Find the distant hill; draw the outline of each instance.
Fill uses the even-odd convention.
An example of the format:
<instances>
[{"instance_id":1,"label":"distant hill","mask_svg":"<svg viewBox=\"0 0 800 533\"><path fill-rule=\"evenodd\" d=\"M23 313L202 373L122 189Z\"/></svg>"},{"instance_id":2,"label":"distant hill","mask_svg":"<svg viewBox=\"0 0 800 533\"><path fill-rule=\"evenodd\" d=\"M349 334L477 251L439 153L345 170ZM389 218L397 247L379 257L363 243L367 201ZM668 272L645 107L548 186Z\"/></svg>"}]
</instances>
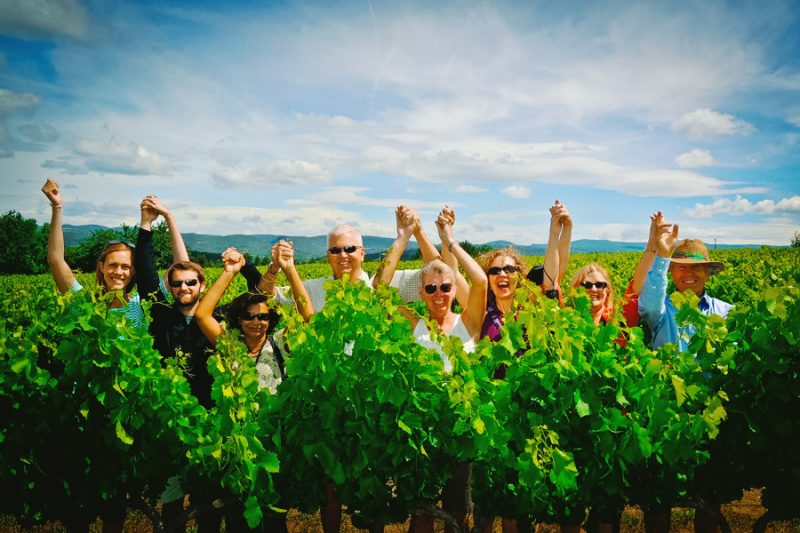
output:
<instances>
[{"instance_id":1,"label":"distant hill","mask_svg":"<svg viewBox=\"0 0 800 533\"><path fill-rule=\"evenodd\" d=\"M327 239L324 235L309 237L268 234L256 234L214 235L194 233L184 233L183 237L187 247L192 251L214 254L218 254L228 247L234 247L253 256L263 256L269 254L273 244L281 239L290 240L294 242L297 261L304 261L325 256L327 245ZM615 252L643 251L645 247L645 242L620 242L605 240L580 239L572 242L571 249L573 253ZM76 246L95 231L109 228L97 225L84 225L80 226L64 224L65 243L67 247ZM372 259L380 257L393 242L392 238L369 236L364 236L363 240L367 257ZM511 245L518 249L524 255L543 255L545 251L545 244L518 245L504 240L498 240L485 243L494 248L500 248ZM404 254L404 259L414 255L418 249L417 243L412 240ZM757 248L761 245L729 245L719 244L717 248Z\"/></svg>"}]
</instances>

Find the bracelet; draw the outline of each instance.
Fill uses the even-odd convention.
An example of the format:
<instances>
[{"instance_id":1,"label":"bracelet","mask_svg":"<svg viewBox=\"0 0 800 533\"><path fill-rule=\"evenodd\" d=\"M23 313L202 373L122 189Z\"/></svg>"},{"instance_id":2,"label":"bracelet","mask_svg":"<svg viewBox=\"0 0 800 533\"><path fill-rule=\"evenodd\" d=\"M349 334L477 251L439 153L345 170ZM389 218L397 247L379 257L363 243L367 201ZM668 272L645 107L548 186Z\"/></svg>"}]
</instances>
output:
<instances>
[{"instance_id":1,"label":"bracelet","mask_svg":"<svg viewBox=\"0 0 800 533\"><path fill-rule=\"evenodd\" d=\"M452 240L448 247L448 251L452 252L452 247L456 244L458 244L458 241Z\"/></svg>"},{"instance_id":2,"label":"bracelet","mask_svg":"<svg viewBox=\"0 0 800 533\"><path fill-rule=\"evenodd\" d=\"M62 207L62 205L57 205L51 204L51 207L55 209L61 209Z\"/></svg>"},{"instance_id":3,"label":"bracelet","mask_svg":"<svg viewBox=\"0 0 800 533\"><path fill-rule=\"evenodd\" d=\"M272 276L274 277L277 276L280 270L280 268L275 272L272 271L272 266L275 264L271 262L270 263L266 272L265 271L265 275L267 272Z\"/></svg>"}]
</instances>

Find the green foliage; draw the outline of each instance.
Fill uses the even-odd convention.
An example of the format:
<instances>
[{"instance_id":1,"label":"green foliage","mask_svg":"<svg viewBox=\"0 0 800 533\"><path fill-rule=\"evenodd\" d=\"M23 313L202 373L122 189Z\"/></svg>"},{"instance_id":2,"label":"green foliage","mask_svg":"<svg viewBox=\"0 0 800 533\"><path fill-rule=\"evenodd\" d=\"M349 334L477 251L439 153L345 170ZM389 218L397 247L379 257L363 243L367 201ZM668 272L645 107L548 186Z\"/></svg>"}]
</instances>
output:
<instances>
[{"instance_id":1,"label":"green foliage","mask_svg":"<svg viewBox=\"0 0 800 533\"><path fill-rule=\"evenodd\" d=\"M459 243L462 248L472 257L476 257L482 253L487 252L493 250L492 246L486 244L478 245L471 243L470 241L464 240Z\"/></svg>"},{"instance_id":2,"label":"green foliage","mask_svg":"<svg viewBox=\"0 0 800 533\"><path fill-rule=\"evenodd\" d=\"M154 497L171 474L183 474L183 487L193 494L241 502L251 526L270 505L312 510L323 501L324 487L332 479L338 496L363 524L400 520L422 500L435 498L456 462L474 462L473 495L486 514L577 522L588 504L613 507L627 501L658 507L712 487L723 501L736 497L743 488L764 487L763 502L776 519L797 516L800 460L793 447L800 433L800 356L800 266L794 249L715 251L726 270L708 280L710 293L736 304L727 321L698 312L696 295L674 295L679 321L697 329L685 354L667 346L654 353L645 346L640 329L623 330L615 324L594 327L586 297L574 296L574 307L560 308L551 300L521 301L519 314L508 317L499 343L480 342L474 354L464 354L457 339L440 340L455 366L452 374L443 374L440 355L414 343L409 322L398 312L398 295L386 287L374 292L359 284L330 283L326 307L306 325L293 313L285 317L292 351L287 361L288 378L274 396L258 389L252 362L235 333L223 335L208 362L216 407L206 412L191 395L177 359L163 364L146 333L132 329L118 312L108 312L107 299L87 292L57 297L50 276L2 276L0 282L0 477L7 488L0 512L17 516L23 524L58 518L78 529L95 515L100 502L122 491ZM592 259L609 266L616 285L622 288L635 267L639 254L596 254L572 258L576 268ZM320 263L299 266L303 278L330 276L330 266ZM244 290L244 279L237 277L225 301ZM498 364L507 364L506 380L491 379ZM220 269L208 270L210 284ZM87 288L93 275L80 275Z\"/></svg>"},{"instance_id":3,"label":"green foliage","mask_svg":"<svg viewBox=\"0 0 800 533\"><path fill-rule=\"evenodd\" d=\"M17 274L36 274L48 271L46 251L48 225L39 231L35 220L23 218L21 214L15 211L10 211L0 216L0 273Z\"/></svg>"},{"instance_id":4,"label":"green foliage","mask_svg":"<svg viewBox=\"0 0 800 533\"><path fill-rule=\"evenodd\" d=\"M790 247L793 248L800 248L800 231L796 231L793 235L790 242Z\"/></svg>"}]
</instances>

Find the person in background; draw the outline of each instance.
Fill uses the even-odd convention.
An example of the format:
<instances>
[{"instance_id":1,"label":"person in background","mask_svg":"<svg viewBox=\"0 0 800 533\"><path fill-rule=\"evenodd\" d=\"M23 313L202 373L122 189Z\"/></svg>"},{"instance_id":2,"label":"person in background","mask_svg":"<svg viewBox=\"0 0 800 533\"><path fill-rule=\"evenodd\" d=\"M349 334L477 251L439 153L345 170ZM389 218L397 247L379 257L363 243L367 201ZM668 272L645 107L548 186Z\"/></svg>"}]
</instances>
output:
<instances>
[{"instance_id":1,"label":"person in background","mask_svg":"<svg viewBox=\"0 0 800 533\"><path fill-rule=\"evenodd\" d=\"M687 351L690 337L696 332L693 325L678 325L676 317L678 311L667 293L669 273L678 292L692 291L700 298L698 310L707 315L716 315L726 318L733 305L709 295L705 287L710 277L722 271L724 265L720 262L711 260L705 244L698 239L686 239L678 243L679 224L669 224L662 221L657 225L655 244L656 254L639 297L638 310L642 320L648 325L653 334L652 347L655 351L665 344L674 343L680 351ZM670 531L670 509L645 511L645 527L648 532L658 533ZM713 514L697 508L694 519L695 531L701 533L715 532L719 530L718 518Z\"/></svg>"}]
</instances>

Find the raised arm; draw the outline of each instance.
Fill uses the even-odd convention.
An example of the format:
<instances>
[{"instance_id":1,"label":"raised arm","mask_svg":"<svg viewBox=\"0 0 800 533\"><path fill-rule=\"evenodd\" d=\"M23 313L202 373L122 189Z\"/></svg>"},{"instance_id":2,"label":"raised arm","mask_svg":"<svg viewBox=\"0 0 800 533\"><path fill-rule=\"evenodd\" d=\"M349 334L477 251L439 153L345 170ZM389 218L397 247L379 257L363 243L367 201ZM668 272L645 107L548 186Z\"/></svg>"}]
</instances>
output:
<instances>
[{"instance_id":1,"label":"raised arm","mask_svg":"<svg viewBox=\"0 0 800 533\"><path fill-rule=\"evenodd\" d=\"M272 260L273 264L277 264L284 273L288 280L292 291L297 309L306 322L310 320L315 311L312 304L311 299L304 284L303 284L294 262L294 257L293 242L281 240L272 247Z\"/></svg>"},{"instance_id":2,"label":"raised arm","mask_svg":"<svg viewBox=\"0 0 800 533\"><path fill-rule=\"evenodd\" d=\"M224 268L220 275L199 303L194 315L197 325L210 343L215 344L218 336L224 332L222 325L214 318L213 313L220 301L225 291L244 264L244 256L234 248L229 248L222 253Z\"/></svg>"},{"instance_id":3,"label":"raised arm","mask_svg":"<svg viewBox=\"0 0 800 533\"><path fill-rule=\"evenodd\" d=\"M391 281L401 257L414 231L416 224L412 211L405 206L400 205L395 211L397 233L397 237L394 242L387 251L386 255L380 265L376 274L373 279L373 287L377 287L381 284L389 284Z\"/></svg>"},{"instance_id":4,"label":"raised arm","mask_svg":"<svg viewBox=\"0 0 800 533\"><path fill-rule=\"evenodd\" d=\"M140 204L141 215L139 231L137 236L135 260L134 266L136 274L138 291L143 298L154 299L159 299L159 282L152 241L152 224L159 216L157 211L153 209L147 197Z\"/></svg>"},{"instance_id":5,"label":"raised arm","mask_svg":"<svg viewBox=\"0 0 800 533\"><path fill-rule=\"evenodd\" d=\"M663 213L660 211L650 216L651 221L648 240L645 250L638 264L634 274L631 289L634 294L640 294L644 285L647 274L651 269L657 254L657 241L661 232L666 229L663 220Z\"/></svg>"},{"instance_id":6,"label":"raised arm","mask_svg":"<svg viewBox=\"0 0 800 533\"><path fill-rule=\"evenodd\" d=\"M172 256L173 263L184 261L189 261L189 256L182 237L175 220L170 212L161 202L156 196L150 195L145 198L143 204L147 203L147 207L151 209L163 217L167 224L171 242Z\"/></svg>"},{"instance_id":7,"label":"raised arm","mask_svg":"<svg viewBox=\"0 0 800 533\"><path fill-rule=\"evenodd\" d=\"M556 285L560 285L563 280L564 276L567 271L571 250L571 238L573 221L565 205L556 200L554 205L559 207L561 230L558 241L558 275L556 279Z\"/></svg>"},{"instance_id":8,"label":"raised arm","mask_svg":"<svg viewBox=\"0 0 800 533\"><path fill-rule=\"evenodd\" d=\"M560 261L559 248L559 238L562 231L561 214L563 206L556 200L555 204L549 208L551 216L546 250L544 258L544 270L542 284L542 288L546 291L554 289L558 285L557 281L560 269L559 266Z\"/></svg>"},{"instance_id":9,"label":"raised arm","mask_svg":"<svg viewBox=\"0 0 800 533\"><path fill-rule=\"evenodd\" d=\"M467 308L469 301L470 293L471 289L466 279L459 268L458 260L456 258L447 247L442 246L441 258L446 264L452 268L455 274L456 296L456 300L462 308ZM448 223L451 227L455 224L455 211L447 205L441 213L445 217L444 222Z\"/></svg>"},{"instance_id":10,"label":"raised arm","mask_svg":"<svg viewBox=\"0 0 800 533\"><path fill-rule=\"evenodd\" d=\"M677 242L679 229L677 224L670 224L661 222L658 226L657 236L655 241L657 256L654 260L651 268L647 275L639 297L638 306L639 314L648 324L651 328L656 325L665 311L665 299L667 288L667 276L670 263L671 252Z\"/></svg>"},{"instance_id":11,"label":"raised arm","mask_svg":"<svg viewBox=\"0 0 800 533\"><path fill-rule=\"evenodd\" d=\"M488 280L486 275L478 264L460 245L453 235L451 219L443 209L436 222L438 232L442 242L442 246L454 255L472 283L471 289L467 304L462 313L462 318L469 332L473 337L479 334L486 310L486 305L488 285Z\"/></svg>"},{"instance_id":12,"label":"raised arm","mask_svg":"<svg viewBox=\"0 0 800 533\"><path fill-rule=\"evenodd\" d=\"M62 223L62 200L58 184L49 178L41 189L50 202L52 210L47 252L48 263L57 287L60 292L65 293L75 284L76 279L65 259L64 254L65 250Z\"/></svg>"}]
</instances>

